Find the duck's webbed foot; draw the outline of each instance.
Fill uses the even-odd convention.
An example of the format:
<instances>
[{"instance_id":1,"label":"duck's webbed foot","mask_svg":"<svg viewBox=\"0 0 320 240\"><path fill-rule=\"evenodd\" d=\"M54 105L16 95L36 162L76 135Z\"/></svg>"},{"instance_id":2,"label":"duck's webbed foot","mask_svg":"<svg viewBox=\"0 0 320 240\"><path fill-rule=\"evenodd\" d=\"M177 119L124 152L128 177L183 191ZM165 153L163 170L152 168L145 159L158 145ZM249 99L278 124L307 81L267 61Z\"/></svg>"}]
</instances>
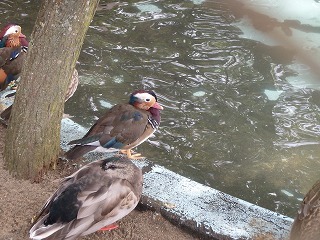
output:
<instances>
[{"instance_id":1,"label":"duck's webbed foot","mask_svg":"<svg viewBox=\"0 0 320 240\"><path fill-rule=\"evenodd\" d=\"M119 151L123 154L126 154L129 159L138 160L144 158L143 155L142 157L140 153L138 153L132 154L131 149L127 149L129 150L121 150Z\"/></svg>"},{"instance_id":2,"label":"duck's webbed foot","mask_svg":"<svg viewBox=\"0 0 320 240\"><path fill-rule=\"evenodd\" d=\"M108 225L100 229L100 231L108 231L116 229L119 227L118 224L114 223L109 225Z\"/></svg>"}]
</instances>

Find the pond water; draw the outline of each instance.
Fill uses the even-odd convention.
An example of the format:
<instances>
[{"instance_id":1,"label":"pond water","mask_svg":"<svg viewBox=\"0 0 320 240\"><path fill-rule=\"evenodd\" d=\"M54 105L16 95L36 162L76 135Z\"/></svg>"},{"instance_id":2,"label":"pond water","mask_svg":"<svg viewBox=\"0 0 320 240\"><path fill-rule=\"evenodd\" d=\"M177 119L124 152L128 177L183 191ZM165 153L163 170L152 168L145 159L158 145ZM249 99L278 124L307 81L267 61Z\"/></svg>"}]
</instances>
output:
<instances>
[{"instance_id":1,"label":"pond water","mask_svg":"<svg viewBox=\"0 0 320 240\"><path fill-rule=\"evenodd\" d=\"M84 43L77 67L80 77L80 85L76 93L66 104L65 112L74 116L73 120L85 127L90 127L111 105L128 101L128 95L135 89L146 88L155 90L163 107L161 127L149 141L139 146L137 150L152 161L187 177L245 200L289 216L294 216L305 193L320 176L320 150L319 146L320 126L319 109L320 105L319 78L314 77L318 69L309 65L309 57L319 56L320 17L318 13L320 5L317 1L286 1L260 0L251 1L251 10L234 1L176 1L135 1L121 2L110 10L105 1L101 1ZM13 21L21 25L25 34L30 37L40 1L15 1L5 0L0 3L1 23Z\"/></svg>"}]
</instances>

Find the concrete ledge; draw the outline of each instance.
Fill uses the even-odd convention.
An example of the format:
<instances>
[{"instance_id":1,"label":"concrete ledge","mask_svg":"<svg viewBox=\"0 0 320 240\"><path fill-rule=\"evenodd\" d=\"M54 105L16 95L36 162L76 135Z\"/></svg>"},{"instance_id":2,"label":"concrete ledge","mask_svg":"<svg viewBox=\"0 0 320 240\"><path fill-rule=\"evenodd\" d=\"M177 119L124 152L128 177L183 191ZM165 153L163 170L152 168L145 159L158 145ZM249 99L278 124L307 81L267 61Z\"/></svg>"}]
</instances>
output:
<instances>
[{"instance_id":1,"label":"concrete ledge","mask_svg":"<svg viewBox=\"0 0 320 240\"><path fill-rule=\"evenodd\" d=\"M182 227L197 233L205 239L278 239L287 239L293 219L276 213L201 184L179 175L161 166L152 163L147 161L134 161L144 171L144 184L143 195L139 204L144 207L158 212L170 221ZM69 119L63 119L61 133L61 145L64 150L69 149L66 145L69 141L83 136L87 130ZM106 154L88 154L88 159L96 159L106 156Z\"/></svg>"},{"instance_id":2,"label":"concrete ledge","mask_svg":"<svg viewBox=\"0 0 320 240\"><path fill-rule=\"evenodd\" d=\"M204 236L216 239L266 239L267 235L269 239L285 239L288 235L292 223L292 219L273 212L206 186L200 184L157 165L153 165L144 175L144 187L143 196L141 202L153 209L158 211L169 220L177 223L182 226L190 229Z\"/></svg>"}]
</instances>

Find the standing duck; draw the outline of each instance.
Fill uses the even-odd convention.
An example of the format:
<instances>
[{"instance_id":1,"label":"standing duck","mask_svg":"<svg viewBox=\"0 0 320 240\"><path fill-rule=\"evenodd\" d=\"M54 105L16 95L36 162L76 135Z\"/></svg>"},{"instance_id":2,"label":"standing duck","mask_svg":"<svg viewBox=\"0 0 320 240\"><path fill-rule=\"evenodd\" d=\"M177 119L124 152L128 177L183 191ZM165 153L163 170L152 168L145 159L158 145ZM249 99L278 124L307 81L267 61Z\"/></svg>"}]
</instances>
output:
<instances>
[{"instance_id":1,"label":"standing duck","mask_svg":"<svg viewBox=\"0 0 320 240\"><path fill-rule=\"evenodd\" d=\"M21 27L17 25L9 24L1 31L0 36L0 90L4 90L8 85L12 81L17 79L22 69L23 62L25 54L27 51L28 46L28 42L25 36L21 32Z\"/></svg>"},{"instance_id":2,"label":"standing duck","mask_svg":"<svg viewBox=\"0 0 320 240\"><path fill-rule=\"evenodd\" d=\"M127 154L127 157L131 159L139 159L142 154L131 154L131 149L137 146L149 138L159 126L160 122L160 112L163 108L157 101L157 97L153 91L137 90L130 95L129 103L116 105L104 114L90 129L85 136L81 139L71 141L69 145L75 144L75 146L66 153L66 157L71 160L80 157L85 154L92 151L115 151L119 150L123 153Z\"/></svg>"},{"instance_id":3,"label":"standing duck","mask_svg":"<svg viewBox=\"0 0 320 240\"><path fill-rule=\"evenodd\" d=\"M298 213L293 223L290 235L290 240L320 240L320 179L313 186L309 192L307 193L302 202Z\"/></svg>"},{"instance_id":4,"label":"standing duck","mask_svg":"<svg viewBox=\"0 0 320 240\"><path fill-rule=\"evenodd\" d=\"M100 160L89 163L70 176L64 179L56 191L47 201L41 210L39 215L36 219L34 224L29 231L31 239L56 240L73 240L78 237L87 235L100 230L105 230L112 229L114 223L128 214L135 208L138 203L141 196L143 179L141 170L137 167L128 159L112 157L108 159Z\"/></svg>"}]
</instances>

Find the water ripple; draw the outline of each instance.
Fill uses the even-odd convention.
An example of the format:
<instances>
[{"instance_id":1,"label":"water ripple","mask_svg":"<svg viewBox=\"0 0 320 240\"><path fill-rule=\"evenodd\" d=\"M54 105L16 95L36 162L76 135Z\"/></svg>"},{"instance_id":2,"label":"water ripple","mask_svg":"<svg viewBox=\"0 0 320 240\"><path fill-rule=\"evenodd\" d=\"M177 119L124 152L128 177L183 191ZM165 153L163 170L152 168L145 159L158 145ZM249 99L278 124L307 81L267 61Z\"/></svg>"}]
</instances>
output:
<instances>
[{"instance_id":1,"label":"water ripple","mask_svg":"<svg viewBox=\"0 0 320 240\"><path fill-rule=\"evenodd\" d=\"M191 1L171 1L146 1L124 2L111 10L102 10L97 12L88 31L77 66L80 74L80 83L77 91L72 99L66 103L66 111L74 116L73 120L88 127L111 106L117 103L128 101L128 96L133 89L154 89L158 96L160 104L164 106L160 128L148 143L140 145L138 151L154 161L195 180L271 209L284 213L289 209L295 209L303 185L318 178L320 169L319 150L320 119L319 115L320 98L313 89L297 89L287 78L300 75L295 70L291 59L284 61L274 57L281 53L278 48L269 47L256 41L241 38L241 31L230 24L237 18L229 11L226 2L216 2L208 1L200 5L194 5ZM3 22L17 18L22 23L27 34L31 33L39 3L35 1L13 1L5 0L0 2L0 10ZM268 98L265 92L275 92L279 93L274 99ZM289 199L287 192L295 195ZM100 4L108 2L104 0Z\"/></svg>"},{"instance_id":2,"label":"water ripple","mask_svg":"<svg viewBox=\"0 0 320 240\"><path fill-rule=\"evenodd\" d=\"M293 92L288 93L280 99L282 100L274 107L273 115L274 114L276 121L275 123L276 127L276 132L278 136L278 140L274 144L285 147L294 147L303 145L314 144L319 144L318 140L320 135L319 108L317 105L310 103L310 98L312 90L307 91L305 90L300 90Z\"/></svg>"}]
</instances>

